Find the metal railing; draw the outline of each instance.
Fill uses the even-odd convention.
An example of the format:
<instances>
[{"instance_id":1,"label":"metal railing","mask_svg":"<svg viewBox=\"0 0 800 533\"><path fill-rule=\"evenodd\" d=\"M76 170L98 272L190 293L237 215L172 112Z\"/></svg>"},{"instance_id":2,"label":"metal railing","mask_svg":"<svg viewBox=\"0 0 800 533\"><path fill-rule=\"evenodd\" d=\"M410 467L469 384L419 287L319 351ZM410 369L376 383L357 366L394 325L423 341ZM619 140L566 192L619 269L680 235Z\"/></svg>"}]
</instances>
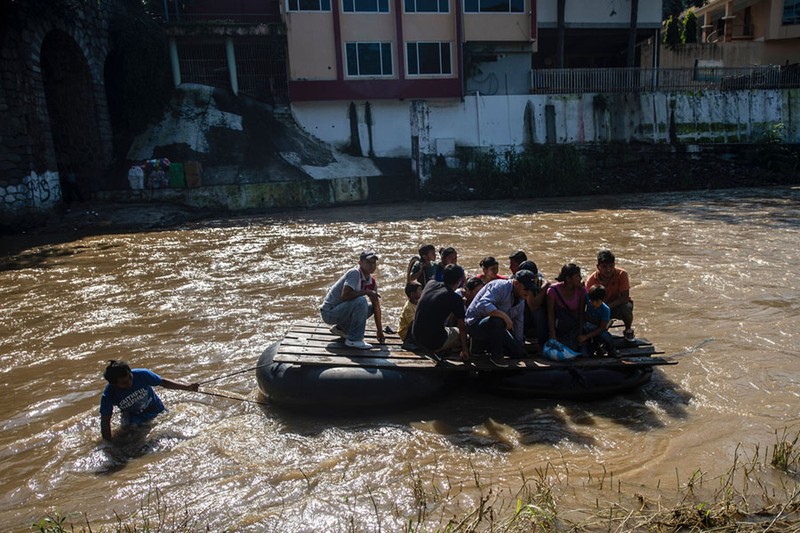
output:
<instances>
[{"instance_id":1,"label":"metal railing","mask_svg":"<svg viewBox=\"0 0 800 533\"><path fill-rule=\"evenodd\" d=\"M182 82L222 87L229 87L230 83L225 46L224 42L194 43L181 42L177 45Z\"/></svg>"},{"instance_id":2,"label":"metal railing","mask_svg":"<svg viewBox=\"0 0 800 533\"><path fill-rule=\"evenodd\" d=\"M630 93L654 91L693 90L730 90L800 88L800 64L785 66L669 68L658 68L553 69L531 70L531 92L537 94L588 93Z\"/></svg>"},{"instance_id":3,"label":"metal railing","mask_svg":"<svg viewBox=\"0 0 800 533\"><path fill-rule=\"evenodd\" d=\"M236 63L237 67L239 91L252 97L268 103L279 104L288 102L287 70L285 58L285 47L283 43L273 39L269 41L236 43L235 48Z\"/></svg>"},{"instance_id":4,"label":"metal railing","mask_svg":"<svg viewBox=\"0 0 800 533\"><path fill-rule=\"evenodd\" d=\"M239 92L268 103L279 104L288 102L287 74L285 55L285 42L274 36L273 38L238 40L234 42L237 81ZM179 40L177 44L179 65L183 82L226 88L231 86L228 60L224 41L195 42Z\"/></svg>"},{"instance_id":5,"label":"metal railing","mask_svg":"<svg viewBox=\"0 0 800 533\"><path fill-rule=\"evenodd\" d=\"M282 21L279 10L275 12L255 13L188 13L170 14L170 19L163 18L164 22L171 24L192 24L203 23L226 24L262 24L281 23Z\"/></svg>"}]
</instances>

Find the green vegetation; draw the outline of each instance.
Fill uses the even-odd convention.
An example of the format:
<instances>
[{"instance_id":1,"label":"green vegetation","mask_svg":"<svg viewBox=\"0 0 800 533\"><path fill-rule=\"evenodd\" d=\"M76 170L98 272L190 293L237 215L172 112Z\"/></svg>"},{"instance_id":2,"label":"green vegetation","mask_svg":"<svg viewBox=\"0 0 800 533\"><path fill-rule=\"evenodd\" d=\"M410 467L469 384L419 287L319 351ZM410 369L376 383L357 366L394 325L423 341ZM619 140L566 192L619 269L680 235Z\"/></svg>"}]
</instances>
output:
<instances>
[{"instance_id":1,"label":"green vegetation","mask_svg":"<svg viewBox=\"0 0 800 533\"><path fill-rule=\"evenodd\" d=\"M117 523L113 526L100 527L91 525L86 513L74 512L63 514L57 509L30 527L34 530L43 533L64 533L69 532L92 533L96 532L137 533L168 532L174 533L203 531L208 529L186 510L180 511L171 510L163 501L161 491L156 488L149 492L141 504L139 511L129 516L122 517L116 514Z\"/></svg>"},{"instance_id":2,"label":"green vegetation","mask_svg":"<svg viewBox=\"0 0 800 533\"><path fill-rule=\"evenodd\" d=\"M677 16L670 15L664 23L664 31L663 42L668 49L673 49L681 43L681 26L679 18Z\"/></svg>"},{"instance_id":3,"label":"green vegetation","mask_svg":"<svg viewBox=\"0 0 800 533\"><path fill-rule=\"evenodd\" d=\"M690 44L698 42L698 25L697 18L693 9L689 9L684 17L680 17L680 10L670 12L665 18L663 25L664 34L663 39L664 44L670 49L674 49L681 44Z\"/></svg>"},{"instance_id":4,"label":"green vegetation","mask_svg":"<svg viewBox=\"0 0 800 533\"><path fill-rule=\"evenodd\" d=\"M430 516L418 513L417 522L409 522L408 532L433 531L461 532L484 531L713 531L717 532L796 531L800 528L800 489L796 477L800 463L800 452L794 448L800 435L789 441L785 429L772 451L771 469L757 447L749 459L737 446L732 467L722 475L712 476L698 468L684 483L680 482L671 502L666 490L659 488L657 497L648 497L643 494L648 488L638 486L632 491L625 491L622 482L614 483L613 474L604 469L600 476L589 476L579 488L570 483L569 467L565 465L557 469L550 465L536 470L534 479L528 479L522 474L522 485L514 499L505 498L494 488L483 489L475 474L476 487L482 491L478 507L433 529L426 527ZM568 509L568 503L576 491L597 496L594 508ZM430 507L431 496L418 487L418 499ZM416 487L424 485L421 480L416 480Z\"/></svg>"},{"instance_id":5,"label":"green vegetation","mask_svg":"<svg viewBox=\"0 0 800 533\"><path fill-rule=\"evenodd\" d=\"M681 36L681 42L687 44L698 43L698 31L697 18L693 10L689 10L683 20L683 26Z\"/></svg>"},{"instance_id":6,"label":"green vegetation","mask_svg":"<svg viewBox=\"0 0 800 533\"><path fill-rule=\"evenodd\" d=\"M444 196L449 198L474 196L484 198L524 197L582 194L586 168L578 149L571 145L530 145L521 152L509 149L501 153L493 149L486 151L467 149L461 149L457 159L461 162L459 168L450 169L440 164L433 167L431 183L425 192L430 197Z\"/></svg>"},{"instance_id":7,"label":"green vegetation","mask_svg":"<svg viewBox=\"0 0 800 533\"><path fill-rule=\"evenodd\" d=\"M375 511L374 523L360 523L356 516L349 517L342 531L361 532L392 529L389 524L403 523L401 531L408 533L438 532L461 533L480 531L505 532L607 531L624 532L641 531L658 532L677 531L754 532L758 531L785 532L800 530L800 450L796 448L800 433L791 438L785 428L780 435L776 432L776 444L762 454L758 446L749 455L736 446L732 465L724 474L713 476L697 468L683 483L678 478L675 489L664 488L659 480L656 487L627 487L604 468L597 473L574 475L567 464L555 466L549 463L534 470L532 478L521 471L516 489L487 482L473 466L471 478L456 481L434 474L429 480L409 464L404 486L369 490L366 495ZM67 531L100 532L200 531L208 528L187 511L172 513L162 501L160 492L156 490L145 499L139 512L129 517L118 517L114 526L91 527L85 514L53 512L31 527L43 533L59 533ZM383 490L393 491L390 500L397 501L402 493L409 497L414 511L411 517L397 505L390 510L379 510L374 497ZM581 495L580 501L595 501L594 505L579 508L574 503L576 493ZM462 507L459 502L470 502Z\"/></svg>"},{"instance_id":8,"label":"green vegetation","mask_svg":"<svg viewBox=\"0 0 800 533\"><path fill-rule=\"evenodd\" d=\"M757 163L767 169L780 172L795 172L800 170L800 155L796 149L786 145L784 139L786 138L785 131L785 125L782 123L766 124L762 135L759 144L761 148L758 153Z\"/></svg>"},{"instance_id":9,"label":"green vegetation","mask_svg":"<svg viewBox=\"0 0 800 533\"><path fill-rule=\"evenodd\" d=\"M776 445L772 454L771 465L775 468L784 472L796 474L800 474L800 448L797 448L797 444L800 437L800 433L796 434L793 439L789 440L785 427L782 433L779 437L776 430Z\"/></svg>"}]
</instances>

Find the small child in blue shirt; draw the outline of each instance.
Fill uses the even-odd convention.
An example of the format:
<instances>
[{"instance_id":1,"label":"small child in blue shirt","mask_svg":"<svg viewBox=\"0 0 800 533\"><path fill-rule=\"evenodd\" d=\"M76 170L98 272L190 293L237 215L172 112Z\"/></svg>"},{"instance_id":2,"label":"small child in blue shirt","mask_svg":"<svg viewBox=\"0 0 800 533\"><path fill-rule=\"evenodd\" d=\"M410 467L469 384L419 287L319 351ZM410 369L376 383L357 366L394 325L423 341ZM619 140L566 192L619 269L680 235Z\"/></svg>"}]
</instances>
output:
<instances>
[{"instance_id":1,"label":"small child in blue shirt","mask_svg":"<svg viewBox=\"0 0 800 533\"><path fill-rule=\"evenodd\" d=\"M618 357L618 353L613 343L613 339L608 330L611 312L610 308L604 301L606 291L604 285L593 285L588 291L586 298L586 307L584 315L585 322L583 334L578 336L578 340L583 348L584 356L601 355L606 354L612 357Z\"/></svg>"},{"instance_id":2,"label":"small child in blue shirt","mask_svg":"<svg viewBox=\"0 0 800 533\"><path fill-rule=\"evenodd\" d=\"M101 426L101 433L104 440L112 440L111 419L114 406L122 411L122 425L140 425L154 418L160 413L166 410L160 399L152 387L161 386L165 388L192 391L196 391L200 388L198 383L184 384L166 379L147 369L132 369L125 361L117 360L111 360L105 370L104 377L108 383L103 391L100 404Z\"/></svg>"}]
</instances>

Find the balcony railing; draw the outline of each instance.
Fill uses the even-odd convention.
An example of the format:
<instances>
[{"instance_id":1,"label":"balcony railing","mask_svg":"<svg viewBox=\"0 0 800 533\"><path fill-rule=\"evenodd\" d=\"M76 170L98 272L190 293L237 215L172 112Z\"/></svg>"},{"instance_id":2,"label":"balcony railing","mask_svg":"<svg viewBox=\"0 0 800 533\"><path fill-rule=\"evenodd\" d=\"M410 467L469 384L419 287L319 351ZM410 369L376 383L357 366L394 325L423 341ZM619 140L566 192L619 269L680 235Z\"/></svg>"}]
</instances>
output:
<instances>
[{"instance_id":1,"label":"balcony railing","mask_svg":"<svg viewBox=\"0 0 800 533\"><path fill-rule=\"evenodd\" d=\"M551 69L532 70L531 81L531 92L537 94L583 93L630 93L654 91L689 90L730 90L800 88L800 64L785 66L670 68Z\"/></svg>"},{"instance_id":2,"label":"balcony railing","mask_svg":"<svg viewBox=\"0 0 800 533\"><path fill-rule=\"evenodd\" d=\"M170 23L188 24L205 23L251 24L258 24L281 23L281 14L279 13L183 13L171 18Z\"/></svg>"}]
</instances>

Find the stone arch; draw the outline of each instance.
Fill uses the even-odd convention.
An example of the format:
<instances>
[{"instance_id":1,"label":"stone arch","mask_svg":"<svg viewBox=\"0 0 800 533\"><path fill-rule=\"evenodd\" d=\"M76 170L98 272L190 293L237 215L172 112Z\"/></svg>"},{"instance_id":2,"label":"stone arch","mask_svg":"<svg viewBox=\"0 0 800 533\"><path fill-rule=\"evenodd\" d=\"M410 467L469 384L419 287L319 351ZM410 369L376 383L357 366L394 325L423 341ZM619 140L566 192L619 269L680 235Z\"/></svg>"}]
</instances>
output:
<instances>
[{"instance_id":1,"label":"stone arch","mask_svg":"<svg viewBox=\"0 0 800 533\"><path fill-rule=\"evenodd\" d=\"M40 58L41 73L57 167L62 178L72 169L77 178L79 188L85 192L97 190L106 163L100 135L98 111L94 88L95 84L89 61L74 37L60 29L53 29L47 33L41 41Z\"/></svg>"}]
</instances>

